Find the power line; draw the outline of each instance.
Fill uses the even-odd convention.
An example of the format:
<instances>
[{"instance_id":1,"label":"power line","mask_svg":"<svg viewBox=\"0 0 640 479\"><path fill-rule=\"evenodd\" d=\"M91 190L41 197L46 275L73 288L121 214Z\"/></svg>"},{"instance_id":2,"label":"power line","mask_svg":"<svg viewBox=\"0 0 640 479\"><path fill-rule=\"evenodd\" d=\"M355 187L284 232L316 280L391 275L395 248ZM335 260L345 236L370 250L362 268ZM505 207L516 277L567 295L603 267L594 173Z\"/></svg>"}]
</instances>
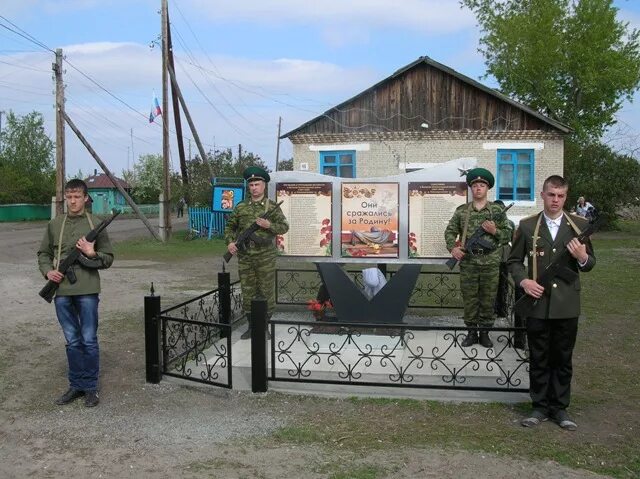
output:
<instances>
[{"instance_id":1,"label":"power line","mask_svg":"<svg viewBox=\"0 0 640 479\"><path fill-rule=\"evenodd\" d=\"M2 19L9 24L15 28L15 29L10 28L4 24L0 23L0 27L2 27L38 46L43 49L55 54L53 50L30 34L5 17L0 14L0 19Z\"/></svg>"}]
</instances>

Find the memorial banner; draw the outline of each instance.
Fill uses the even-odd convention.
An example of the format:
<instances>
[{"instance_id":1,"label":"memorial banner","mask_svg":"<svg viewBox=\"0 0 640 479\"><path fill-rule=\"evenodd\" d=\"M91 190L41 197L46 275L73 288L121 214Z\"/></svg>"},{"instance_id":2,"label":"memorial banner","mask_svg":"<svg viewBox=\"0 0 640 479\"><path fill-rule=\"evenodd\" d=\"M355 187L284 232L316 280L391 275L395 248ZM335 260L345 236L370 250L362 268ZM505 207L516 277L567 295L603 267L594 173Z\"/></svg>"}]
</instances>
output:
<instances>
[{"instance_id":1,"label":"memorial banner","mask_svg":"<svg viewBox=\"0 0 640 479\"><path fill-rule=\"evenodd\" d=\"M342 204L341 233L341 257L378 257L397 258L399 254L398 243L398 217L399 187L397 183L341 183Z\"/></svg>"},{"instance_id":2,"label":"memorial banner","mask_svg":"<svg viewBox=\"0 0 640 479\"><path fill-rule=\"evenodd\" d=\"M447 258L451 256L446 247L444 237L444 232L449 221L457 207L466 203L467 199L467 186L465 182L408 182L409 218L408 254L410 258Z\"/></svg>"},{"instance_id":3,"label":"memorial banner","mask_svg":"<svg viewBox=\"0 0 640 479\"><path fill-rule=\"evenodd\" d=\"M328 182L318 183L276 183L276 201L282 201L281 209L289 223L289 231L285 234L276 236L276 244L281 255L322 257L331 256L332 223L331 219L332 201L332 184Z\"/></svg>"}]
</instances>

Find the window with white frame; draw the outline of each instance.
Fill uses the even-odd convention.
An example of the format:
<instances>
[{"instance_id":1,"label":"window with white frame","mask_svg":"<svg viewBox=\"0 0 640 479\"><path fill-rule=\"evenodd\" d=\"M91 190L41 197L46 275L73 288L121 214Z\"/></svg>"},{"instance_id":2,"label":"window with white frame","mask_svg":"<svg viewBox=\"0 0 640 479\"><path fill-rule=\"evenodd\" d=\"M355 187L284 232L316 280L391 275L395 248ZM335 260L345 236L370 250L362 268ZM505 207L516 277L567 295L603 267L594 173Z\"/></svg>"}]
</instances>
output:
<instances>
[{"instance_id":1,"label":"window with white frame","mask_svg":"<svg viewBox=\"0 0 640 479\"><path fill-rule=\"evenodd\" d=\"M516 201L534 201L534 173L535 169L533 149L519 150L505 150L497 150L497 184L496 199Z\"/></svg>"},{"instance_id":2,"label":"window with white frame","mask_svg":"<svg viewBox=\"0 0 640 479\"><path fill-rule=\"evenodd\" d=\"M355 151L351 150L352 151L320 151L320 166L319 170L322 174L339 177L348 178L356 178L356 158Z\"/></svg>"}]
</instances>

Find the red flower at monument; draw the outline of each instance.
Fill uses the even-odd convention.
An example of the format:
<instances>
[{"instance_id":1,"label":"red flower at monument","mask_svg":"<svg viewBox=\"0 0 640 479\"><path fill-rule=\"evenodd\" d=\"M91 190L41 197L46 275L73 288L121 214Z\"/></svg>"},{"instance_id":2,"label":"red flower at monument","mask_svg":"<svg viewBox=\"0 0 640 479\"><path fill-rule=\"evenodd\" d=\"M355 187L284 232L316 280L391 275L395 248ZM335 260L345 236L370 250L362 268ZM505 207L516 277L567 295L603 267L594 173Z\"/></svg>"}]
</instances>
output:
<instances>
[{"instance_id":1,"label":"red flower at monument","mask_svg":"<svg viewBox=\"0 0 640 479\"><path fill-rule=\"evenodd\" d=\"M311 311L316 319L321 319L324 315L326 310L332 308L333 306L330 300L325 301L321 302L315 299L307 301L307 309Z\"/></svg>"},{"instance_id":2,"label":"red flower at monument","mask_svg":"<svg viewBox=\"0 0 640 479\"><path fill-rule=\"evenodd\" d=\"M322 225L330 225L330 219L326 218L322 220Z\"/></svg>"}]
</instances>

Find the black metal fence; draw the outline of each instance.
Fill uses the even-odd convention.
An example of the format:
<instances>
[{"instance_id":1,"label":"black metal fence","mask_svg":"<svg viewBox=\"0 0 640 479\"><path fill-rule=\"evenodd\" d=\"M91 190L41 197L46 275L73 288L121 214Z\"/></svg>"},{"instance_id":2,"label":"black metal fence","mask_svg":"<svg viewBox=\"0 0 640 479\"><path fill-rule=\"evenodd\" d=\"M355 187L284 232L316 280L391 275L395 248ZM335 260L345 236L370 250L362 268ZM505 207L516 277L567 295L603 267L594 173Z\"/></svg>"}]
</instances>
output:
<instances>
[{"instance_id":1,"label":"black metal fence","mask_svg":"<svg viewBox=\"0 0 640 479\"><path fill-rule=\"evenodd\" d=\"M459 289L458 272L442 271L422 271L417 282L410 300L409 307L414 308L420 308L457 309L462 308L462 297ZM318 271L311 269L277 269L276 274L276 304L304 305L310 300L315 299L322 283ZM362 274L361 270L351 269L345 269L359 287L363 289ZM393 277L394 271L389 271L388 275Z\"/></svg>"},{"instance_id":2,"label":"black metal fence","mask_svg":"<svg viewBox=\"0 0 640 479\"><path fill-rule=\"evenodd\" d=\"M502 305L497 304L504 327L475 329L488 330L494 343L493 349L479 346L461 347L468 329L462 325L424 321L417 324L373 324L313 321L302 313L299 320L268 320L264 306L260 328L253 327L251 373L255 391L266 389L267 381L318 383L419 388L524 392L528 390L528 356L526 351L525 330L513 315L514 287L503 270ZM219 288L161 311L160 296L145 296L145 331L147 370L147 381L157 383L165 375L228 388L232 388L232 324L242 318L242 296L238 282L230 284L229 273L218 273ZM441 271L422 272L412 296L410 306L416 308L462 308L457 274ZM276 291L279 304L304 304L316 295L321 282L317 273L311 270L280 269L276 273ZM265 326L271 331L270 354L266 354L264 335ZM359 285L362 281L361 271L349 271Z\"/></svg>"},{"instance_id":3,"label":"black metal fence","mask_svg":"<svg viewBox=\"0 0 640 479\"><path fill-rule=\"evenodd\" d=\"M391 324L327 323L292 321L271 321L271 354L269 380L294 382L445 389L457 389L524 392L528 390L528 356L524 350L515 347L515 336L519 328L473 328L479 331L488 330L494 343L493 349L480 346L461 347L468 328L445 326L415 326Z\"/></svg>"},{"instance_id":4,"label":"black metal fence","mask_svg":"<svg viewBox=\"0 0 640 479\"><path fill-rule=\"evenodd\" d=\"M190 300L163 310L160 305L161 297L152 295L145 297L145 329L147 381L157 384L163 375L229 388L232 387L232 345L231 340L232 324L241 317L242 305L238 282L230 284L229 273L219 273L218 280L219 287Z\"/></svg>"}]
</instances>

